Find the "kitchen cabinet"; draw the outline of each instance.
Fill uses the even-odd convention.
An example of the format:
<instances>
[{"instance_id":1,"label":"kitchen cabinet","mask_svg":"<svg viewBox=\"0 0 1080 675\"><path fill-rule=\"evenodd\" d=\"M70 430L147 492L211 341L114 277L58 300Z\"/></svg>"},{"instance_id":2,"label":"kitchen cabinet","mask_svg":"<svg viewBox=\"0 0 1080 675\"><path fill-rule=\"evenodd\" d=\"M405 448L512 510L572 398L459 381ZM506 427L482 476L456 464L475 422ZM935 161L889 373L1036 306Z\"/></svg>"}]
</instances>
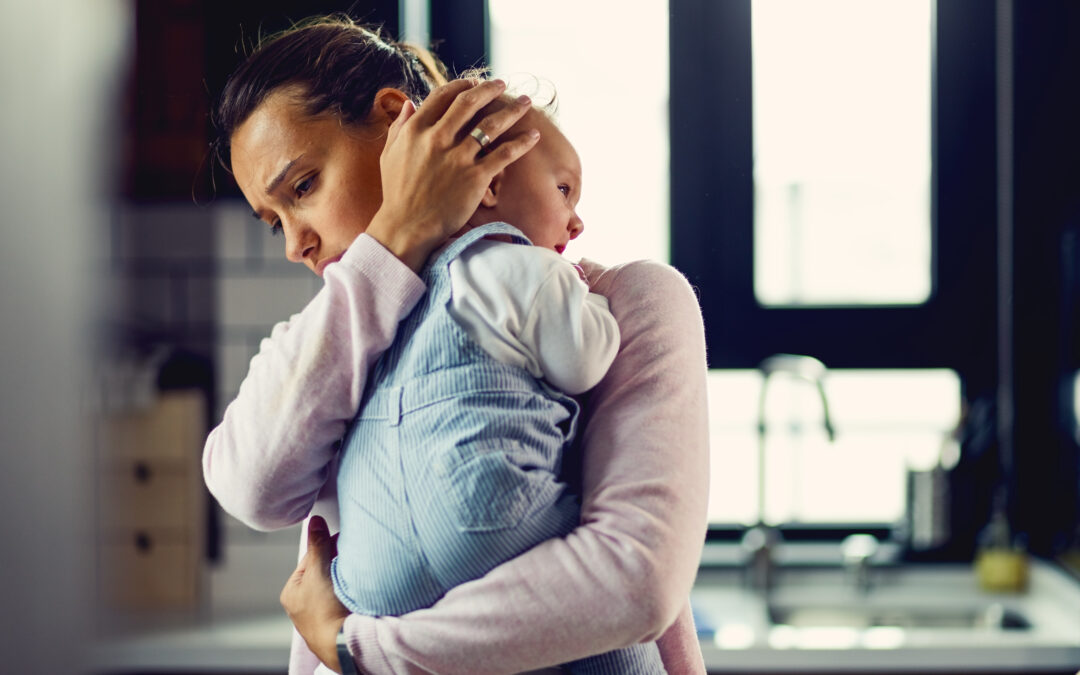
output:
<instances>
[{"instance_id":1,"label":"kitchen cabinet","mask_svg":"<svg viewBox=\"0 0 1080 675\"><path fill-rule=\"evenodd\" d=\"M117 609L195 609L201 599L205 539L206 497L201 474L200 456L205 436L205 398L200 390L162 392L151 405L103 415L98 424L97 451L98 586L102 606Z\"/></svg>"}]
</instances>

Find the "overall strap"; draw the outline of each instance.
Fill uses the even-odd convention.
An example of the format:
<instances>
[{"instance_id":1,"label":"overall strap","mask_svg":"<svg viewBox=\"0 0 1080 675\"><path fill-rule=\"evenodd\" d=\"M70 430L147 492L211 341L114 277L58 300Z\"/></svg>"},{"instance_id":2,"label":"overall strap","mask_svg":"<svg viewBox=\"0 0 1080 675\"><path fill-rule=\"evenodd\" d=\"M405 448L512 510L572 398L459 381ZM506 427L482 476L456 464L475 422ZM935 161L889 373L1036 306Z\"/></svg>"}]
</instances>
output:
<instances>
[{"instance_id":1,"label":"overall strap","mask_svg":"<svg viewBox=\"0 0 1080 675\"><path fill-rule=\"evenodd\" d=\"M436 271L446 269L450 262L456 258L472 244L486 236L497 234L504 234L509 235L513 243L527 245L531 245L531 243L520 230L504 222L493 222L474 228L455 240L441 252L435 260L429 263L429 267Z\"/></svg>"}]
</instances>

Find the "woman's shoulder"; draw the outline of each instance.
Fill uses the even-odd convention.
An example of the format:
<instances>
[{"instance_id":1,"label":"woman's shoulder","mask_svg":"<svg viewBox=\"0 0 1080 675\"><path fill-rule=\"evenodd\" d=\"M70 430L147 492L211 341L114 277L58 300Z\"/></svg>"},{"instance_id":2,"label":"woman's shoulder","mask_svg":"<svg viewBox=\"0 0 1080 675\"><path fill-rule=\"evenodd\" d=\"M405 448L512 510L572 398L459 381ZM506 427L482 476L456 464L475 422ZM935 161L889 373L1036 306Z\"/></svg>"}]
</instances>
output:
<instances>
[{"instance_id":1,"label":"woman's shoulder","mask_svg":"<svg viewBox=\"0 0 1080 675\"><path fill-rule=\"evenodd\" d=\"M631 261L607 267L589 259L582 259L580 265L586 274L593 292L607 296L609 300L622 299L665 297L674 301L689 300L697 307L697 295L687 278L678 270L669 264L647 259Z\"/></svg>"}]
</instances>

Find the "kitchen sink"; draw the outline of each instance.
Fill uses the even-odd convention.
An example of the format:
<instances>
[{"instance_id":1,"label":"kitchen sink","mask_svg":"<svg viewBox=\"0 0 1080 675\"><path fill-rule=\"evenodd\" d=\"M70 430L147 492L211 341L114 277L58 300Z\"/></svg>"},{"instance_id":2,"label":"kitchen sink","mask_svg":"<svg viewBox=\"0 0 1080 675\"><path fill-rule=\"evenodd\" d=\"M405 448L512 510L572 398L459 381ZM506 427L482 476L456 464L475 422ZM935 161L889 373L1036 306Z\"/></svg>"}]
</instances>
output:
<instances>
[{"instance_id":1,"label":"kitchen sink","mask_svg":"<svg viewBox=\"0 0 1080 675\"><path fill-rule=\"evenodd\" d=\"M818 628L833 627L857 629L892 627L909 630L926 629L965 629L989 631L1000 630L1030 630L1031 624L1024 615L999 603L991 603L982 607L968 608L953 608L850 606L839 605L825 606L801 606L787 607L769 603L768 612L770 624L800 628Z\"/></svg>"},{"instance_id":2,"label":"kitchen sink","mask_svg":"<svg viewBox=\"0 0 1080 675\"><path fill-rule=\"evenodd\" d=\"M772 585L766 592L746 586L747 571L737 565L715 565L702 567L691 600L709 672L806 672L816 670L832 672L890 672L977 670L1005 672L1076 671L1080 663L1080 581L1052 563L1033 559L1028 589L1015 593L990 593L979 588L971 564L907 564L889 561L871 568L869 584L859 587L841 564L799 564L790 544L787 556L777 567Z\"/></svg>"}]
</instances>

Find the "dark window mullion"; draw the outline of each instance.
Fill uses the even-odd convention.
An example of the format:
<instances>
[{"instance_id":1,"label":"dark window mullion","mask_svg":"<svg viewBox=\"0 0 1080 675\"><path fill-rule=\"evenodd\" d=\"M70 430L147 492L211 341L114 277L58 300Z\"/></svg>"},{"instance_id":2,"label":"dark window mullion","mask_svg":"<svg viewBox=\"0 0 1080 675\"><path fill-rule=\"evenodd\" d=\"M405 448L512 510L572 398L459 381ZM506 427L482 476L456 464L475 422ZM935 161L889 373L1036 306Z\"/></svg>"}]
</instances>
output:
<instances>
[{"instance_id":1,"label":"dark window mullion","mask_svg":"<svg viewBox=\"0 0 1080 675\"><path fill-rule=\"evenodd\" d=\"M764 308L755 300L753 285L753 177L750 1L742 0L717 3L704 0L672 0L672 260L700 289L712 367L754 367L764 356L782 351L814 354L833 367L953 367L976 382L993 382L995 365L993 255L994 208L993 119L993 13L972 0L946 3L936 19L947 46L938 50L935 101L934 136L947 138L934 152L934 195L949 194L941 204L935 203L935 294L926 304L917 306L832 308Z\"/></svg>"}]
</instances>

